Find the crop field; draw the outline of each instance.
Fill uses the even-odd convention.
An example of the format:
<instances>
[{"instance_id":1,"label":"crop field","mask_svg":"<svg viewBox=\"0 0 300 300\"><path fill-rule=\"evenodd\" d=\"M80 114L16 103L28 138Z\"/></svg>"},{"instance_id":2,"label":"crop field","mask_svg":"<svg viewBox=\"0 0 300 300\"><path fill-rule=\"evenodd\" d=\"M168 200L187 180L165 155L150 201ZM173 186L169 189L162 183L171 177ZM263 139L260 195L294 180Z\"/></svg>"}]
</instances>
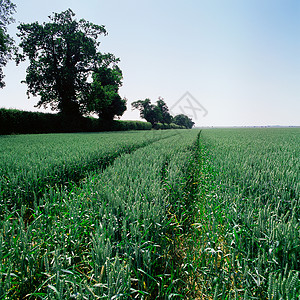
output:
<instances>
[{"instance_id":1,"label":"crop field","mask_svg":"<svg viewBox=\"0 0 300 300\"><path fill-rule=\"evenodd\" d=\"M78 181L85 176L88 172L98 170L105 167L122 153L128 153L155 141L169 136L175 133L168 131L156 135L133 132L115 133L111 134L103 133L99 134L95 133L85 134L59 134L37 135L2 136L0 140L1 153L0 154L0 184L1 190L0 199L13 204L24 204L33 200L35 194L41 195L49 185L61 184L65 185L70 181Z\"/></svg>"},{"instance_id":2,"label":"crop field","mask_svg":"<svg viewBox=\"0 0 300 300\"><path fill-rule=\"evenodd\" d=\"M222 129L143 131L98 133L0 136L0 299L300 299L300 208L299 204L300 140L300 128L261 129Z\"/></svg>"},{"instance_id":3,"label":"crop field","mask_svg":"<svg viewBox=\"0 0 300 300\"><path fill-rule=\"evenodd\" d=\"M3 146L1 166L3 171L1 189L1 230L0 241L1 269L0 298L9 299L39 298L44 299L105 299L135 297L147 297L150 293L158 295L170 293L164 289L165 285L169 286L170 292L174 290L172 283L173 266L169 255L172 245L170 241L172 214L181 209L179 201L184 192L183 187L186 181L185 174L191 155L191 148L197 137L198 131L180 131L165 131L98 134L21 136L2 137ZM39 191L40 180L45 181L42 185L43 191ZM78 176L74 177L72 172L77 172ZM46 178L50 178L49 185Z\"/></svg>"},{"instance_id":4,"label":"crop field","mask_svg":"<svg viewBox=\"0 0 300 300\"><path fill-rule=\"evenodd\" d=\"M186 258L186 268L188 273L193 275L191 279L193 292L192 296L201 299L300 299L300 283L299 279L300 263L300 202L299 198L300 180L300 128L258 129L227 129L203 130L200 139L201 169L199 177L199 191L197 204L198 216L193 226L195 231L189 236L190 251ZM194 265L188 265L192 260Z\"/></svg>"}]
</instances>

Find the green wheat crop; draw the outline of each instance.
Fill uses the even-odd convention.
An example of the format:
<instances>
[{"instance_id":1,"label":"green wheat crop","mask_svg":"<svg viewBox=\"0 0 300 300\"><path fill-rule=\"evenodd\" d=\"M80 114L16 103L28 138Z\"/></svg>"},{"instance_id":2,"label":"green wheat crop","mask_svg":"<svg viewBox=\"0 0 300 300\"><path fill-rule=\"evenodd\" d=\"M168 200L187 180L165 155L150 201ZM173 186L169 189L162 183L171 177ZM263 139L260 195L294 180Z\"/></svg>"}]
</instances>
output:
<instances>
[{"instance_id":1,"label":"green wheat crop","mask_svg":"<svg viewBox=\"0 0 300 300\"><path fill-rule=\"evenodd\" d=\"M189 272L194 275L194 296L203 299L300 299L300 282L299 278L300 264L300 205L299 201L300 173L300 129L227 129L203 130L200 142L200 151L203 162L199 165L198 216L195 221L188 261L193 257L194 263Z\"/></svg>"},{"instance_id":2,"label":"green wheat crop","mask_svg":"<svg viewBox=\"0 0 300 300\"><path fill-rule=\"evenodd\" d=\"M67 190L58 186L49 187L42 197L34 201L29 222L26 213L26 205L14 210L5 209L0 225L0 262L1 277L0 288L1 298L8 299L28 298L35 299L125 299L133 297L147 300L151 296L163 297L179 295L179 283L171 255L173 247L172 230L179 218L171 217L183 209L185 176L192 155L191 147L197 137L197 131L183 130L179 132L163 133L163 137L129 154L123 153L102 172L90 172L79 185ZM137 143L142 136L131 134ZM145 138L153 140L153 133L149 132ZM111 140L117 136L112 133ZM129 143L130 134L127 137Z\"/></svg>"}]
</instances>

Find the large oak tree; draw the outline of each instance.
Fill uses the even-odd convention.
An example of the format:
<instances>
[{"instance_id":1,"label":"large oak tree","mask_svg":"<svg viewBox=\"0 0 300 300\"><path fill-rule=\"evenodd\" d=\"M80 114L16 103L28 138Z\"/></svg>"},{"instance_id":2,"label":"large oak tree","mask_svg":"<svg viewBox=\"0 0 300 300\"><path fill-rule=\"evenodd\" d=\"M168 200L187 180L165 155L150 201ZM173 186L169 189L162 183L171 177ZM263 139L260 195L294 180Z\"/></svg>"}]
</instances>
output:
<instances>
[{"instance_id":1,"label":"large oak tree","mask_svg":"<svg viewBox=\"0 0 300 300\"><path fill-rule=\"evenodd\" d=\"M30 59L25 82L28 86L27 95L40 96L40 100L37 105L38 107L50 105L53 110L58 110L65 116L77 117L84 113L94 112L98 112L90 102L95 100L96 98L91 96L95 84L91 83L92 78L98 80L97 75L101 69L106 74L115 69L118 61L113 54L101 54L98 50L99 43L97 40L99 36L107 34L105 27L91 23L83 19L78 20L74 19L75 14L69 9L61 13L57 13L49 17L51 22L40 24L36 23L28 24L21 24L18 28L21 41L20 46L24 52L18 56L17 62L24 60L26 56ZM104 93L102 99L97 98L98 102L106 101Z\"/></svg>"}]
</instances>

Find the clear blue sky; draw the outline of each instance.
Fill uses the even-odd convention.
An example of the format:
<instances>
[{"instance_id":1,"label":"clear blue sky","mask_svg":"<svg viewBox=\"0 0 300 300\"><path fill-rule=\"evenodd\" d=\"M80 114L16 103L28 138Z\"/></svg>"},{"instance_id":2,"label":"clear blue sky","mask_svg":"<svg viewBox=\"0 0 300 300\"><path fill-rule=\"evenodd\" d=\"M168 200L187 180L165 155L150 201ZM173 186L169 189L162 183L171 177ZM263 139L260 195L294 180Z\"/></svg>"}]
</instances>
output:
<instances>
[{"instance_id":1,"label":"clear blue sky","mask_svg":"<svg viewBox=\"0 0 300 300\"><path fill-rule=\"evenodd\" d=\"M120 90L121 96L128 99L127 110L122 119L139 119L139 113L131 110L131 102L149 97L154 103L160 95L164 98L169 107L173 106L187 90L197 101L196 106L200 104L208 112L206 116L199 109L197 113L196 125L203 126L284 125L300 125L300 0L294 0L205 0L173 0L157 1L130 0L108 1L98 0L80 1L54 0L50 1L30 0L11 0L17 5L16 22L8 28L14 36L18 22L30 23L35 21L44 22L52 12L59 12L71 8L76 14L77 19L83 18L99 25L105 25L109 35L101 38L100 51L113 53L121 59L120 66L124 74L123 86ZM12 62L4 69L6 85L0 92L0 107L37 110L34 106L38 101L33 96L28 100L26 94L26 85L19 82L25 78L26 64L17 67ZM183 110L188 105L182 105Z\"/></svg>"}]
</instances>

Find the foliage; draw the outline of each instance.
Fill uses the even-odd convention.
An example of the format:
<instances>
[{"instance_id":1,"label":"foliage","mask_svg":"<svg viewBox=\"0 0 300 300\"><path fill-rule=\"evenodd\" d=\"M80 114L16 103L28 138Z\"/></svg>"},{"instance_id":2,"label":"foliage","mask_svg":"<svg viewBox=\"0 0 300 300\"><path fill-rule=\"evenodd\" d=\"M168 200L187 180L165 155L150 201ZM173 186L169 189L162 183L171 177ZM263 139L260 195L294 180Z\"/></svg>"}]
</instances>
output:
<instances>
[{"instance_id":1,"label":"foliage","mask_svg":"<svg viewBox=\"0 0 300 300\"><path fill-rule=\"evenodd\" d=\"M151 123L140 121L132 121L116 120L118 121L114 121L115 126L113 127L115 131L116 130L124 130L122 131L129 130L150 130L152 127Z\"/></svg>"},{"instance_id":2,"label":"foliage","mask_svg":"<svg viewBox=\"0 0 300 300\"><path fill-rule=\"evenodd\" d=\"M121 116L126 109L126 99L122 99L119 95L118 90L121 85L122 73L118 66L116 64L111 68L106 67L101 67L94 71L93 76L93 81L91 87L91 92L88 98L87 106L87 111L91 113L96 113L99 117L100 121L111 121L116 116Z\"/></svg>"},{"instance_id":3,"label":"foliage","mask_svg":"<svg viewBox=\"0 0 300 300\"><path fill-rule=\"evenodd\" d=\"M9 0L0 0L0 88L4 88L5 84L3 80L4 76L2 68L6 65L11 56L13 49L13 45L14 43L12 38L7 33L7 26L15 20L12 18L12 14L16 11L16 6Z\"/></svg>"},{"instance_id":4,"label":"foliage","mask_svg":"<svg viewBox=\"0 0 300 300\"><path fill-rule=\"evenodd\" d=\"M24 134L47 133L82 132L116 131L137 130L150 130L152 127L150 123L139 121L126 121L114 120L110 122L100 123L98 119L90 117L80 118L71 123L69 119L65 120L62 115L56 114L24 111L13 109L8 109L0 108L0 135L15 134ZM172 128L179 129L180 127L175 127L171 124L170 126L164 126L164 129Z\"/></svg>"},{"instance_id":5,"label":"foliage","mask_svg":"<svg viewBox=\"0 0 300 300\"><path fill-rule=\"evenodd\" d=\"M150 99L140 100L137 101L132 103L132 107L139 110L140 112L140 117L151 123L153 127L158 123L169 124L172 122L172 117L169 112L167 105L161 96L158 100L156 105L151 104L151 100Z\"/></svg>"},{"instance_id":6,"label":"foliage","mask_svg":"<svg viewBox=\"0 0 300 300\"><path fill-rule=\"evenodd\" d=\"M183 114L178 114L180 115L176 115L173 119L173 123L174 123L180 126L184 126L185 128L190 129L194 126L195 123L192 120L192 119L187 116Z\"/></svg>"},{"instance_id":7,"label":"foliage","mask_svg":"<svg viewBox=\"0 0 300 300\"><path fill-rule=\"evenodd\" d=\"M158 130L171 129L187 129L183 126L180 126L173 123L169 124L166 124L158 123L156 124L155 124L153 128Z\"/></svg>"},{"instance_id":8,"label":"foliage","mask_svg":"<svg viewBox=\"0 0 300 300\"><path fill-rule=\"evenodd\" d=\"M7 134L18 134L41 133L68 132L73 130L76 131L83 131L88 128L89 128L91 132L93 127L92 124L87 125L82 123L85 121L84 123L93 123L88 120L81 120L81 125L79 122L73 123L65 123L62 117L54 114L46 113L35 112L23 111L12 109L6 109L2 108L0 111L0 134L4 135Z\"/></svg>"},{"instance_id":9,"label":"foliage","mask_svg":"<svg viewBox=\"0 0 300 300\"><path fill-rule=\"evenodd\" d=\"M157 101L157 105L156 105L159 109L161 114L161 118L160 118L159 122L165 124L169 124L171 123L173 118L172 117L170 114L169 109L163 98L159 97L159 99Z\"/></svg>"},{"instance_id":10,"label":"foliage","mask_svg":"<svg viewBox=\"0 0 300 300\"><path fill-rule=\"evenodd\" d=\"M132 103L132 107L135 109L141 110L140 111L140 117L151 123L152 125L153 126L160 121L161 117L162 119L161 112L158 107L157 107L152 104L151 105L151 100L147 98L148 99L143 100L139 100Z\"/></svg>"},{"instance_id":11,"label":"foliage","mask_svg":"<svg viewBox=\"0 0 300 300\"><path fill-rule=\"evenodd\" d=\"M50 105L53 110L58 110L65 115L75 117L88 112L87 105L91 98L88 98L91 90L91 85L87 79L95 72L98 73L102 70L111 73L106 68L116 69L115 65L119 61L111 54L102 54L96 50L99 45L97 41L98 36L102 34L106 35L107 33L104 26L99 26L82 19L78 21L74 18L75 14L69 9L61 13L57 13L49 17L51 22L40 24L37 22L30 24L22 24L18 26L21 41L20 46L24 52L17 57L18 63L28 57L30 64L27 70L26 78L24 82L28 85L28 95L40 96L41 98L37 105L38 107ZM114 102L119 100L112 96ZM120 114L120 108L116 111ZM96 79L100 79L95 75Z\"/></svg>"},{"instance_id":12,"label":"foliage","mask_svg":"<svg viewBox=\"0 0 300 300\"><path fill-rule=\"evenodd\" d=\"M152 124L153 128L159 129L165 127L158 123L170 125L171 123L175 124L180 128L184 128L191 129L195 124L192 119L182 114L178 115L173 118L170 114L168 107L163 98L159 97L158 101L157 101L156 105L151 104L151 99L140 100L133 102L132 105L133 109L136 109L140 111L140 117L144 119ZM165 126L168 128L172 128L172 126Z\"/></svg>"}]
</instances>

